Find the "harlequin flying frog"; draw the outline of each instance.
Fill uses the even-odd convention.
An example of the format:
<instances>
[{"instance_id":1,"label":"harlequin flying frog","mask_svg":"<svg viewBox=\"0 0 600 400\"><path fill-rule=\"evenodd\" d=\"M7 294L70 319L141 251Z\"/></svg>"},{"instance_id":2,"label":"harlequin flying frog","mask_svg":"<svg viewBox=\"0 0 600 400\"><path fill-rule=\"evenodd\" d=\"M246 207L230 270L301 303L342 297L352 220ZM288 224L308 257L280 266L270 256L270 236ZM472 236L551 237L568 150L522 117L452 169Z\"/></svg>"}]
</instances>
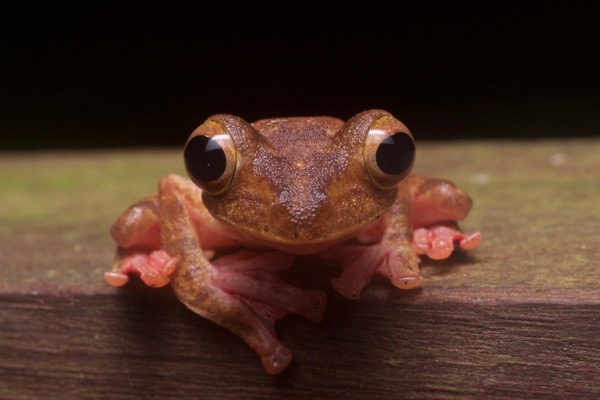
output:
<instances>
[{"instance_id":1,"label":"harlequin flying frog","mask_svg":"<svg viewBox=\"0 0 600 400\"><path fill-rule=\"evenodd\" d=\"M258 354L267 373L276 374L285 369L292 359L291 352L277 340L274 322L289 313L296 313L316 322L322 319L327 297L323 291L301 289L284 282L279 276L280 271L287 269L296 255L308 255L340 264L343 272L331 282L336 291L347 298L356 299L375 274L382 275L400 289L416 289L422 282L418 267L421 254L437 260L448 257L454 248L473 249L480 241L480 233L464 234L455 223L469 214L472 203L467 195L448 181L409 174L415 160L415 143L407 127L385 110L369 110L355 115L346 122L332 117L302 117L266 119L251 123L232 115L216 115L209 118L192 133L185 146L184 161L190 180L173 174L160 180L157 194L146 198L128 208L113 225L111 233L119 248L112 269L104 275L109 284L119 287L127 282L129 273L138 274L147 285L158 287L170 283L176 296L190 309L236 333Z\"/></svg>"}]
</instances>

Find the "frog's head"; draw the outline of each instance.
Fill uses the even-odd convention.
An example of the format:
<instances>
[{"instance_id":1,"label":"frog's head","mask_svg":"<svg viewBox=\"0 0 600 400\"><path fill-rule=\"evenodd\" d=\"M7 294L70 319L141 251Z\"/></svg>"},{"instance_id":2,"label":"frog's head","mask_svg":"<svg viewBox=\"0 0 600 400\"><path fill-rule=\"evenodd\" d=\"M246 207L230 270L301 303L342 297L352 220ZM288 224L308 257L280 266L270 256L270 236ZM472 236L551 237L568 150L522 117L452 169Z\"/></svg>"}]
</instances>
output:
<instances>
[{"instance_id":1,"label":"frog's head","mask_svg":"<svg viewBox=\"0 0 600 400\"><path fill-rule=\"evenodd\" d=\"M261 120L251 124L236 116L220 114L211 117L195 130L188 140L185 149L185 165L190 178L203 190L202 197L204 205L215 218L243 236L281 245L302 245L324 243L347 238L376 220L390 208L396 199L398 183L409 174L414 162L415 152L414 140L405 125L384 110L371 110L357 114L346 122L330 117L298 117Z\"/></svg>"}]
</instances>

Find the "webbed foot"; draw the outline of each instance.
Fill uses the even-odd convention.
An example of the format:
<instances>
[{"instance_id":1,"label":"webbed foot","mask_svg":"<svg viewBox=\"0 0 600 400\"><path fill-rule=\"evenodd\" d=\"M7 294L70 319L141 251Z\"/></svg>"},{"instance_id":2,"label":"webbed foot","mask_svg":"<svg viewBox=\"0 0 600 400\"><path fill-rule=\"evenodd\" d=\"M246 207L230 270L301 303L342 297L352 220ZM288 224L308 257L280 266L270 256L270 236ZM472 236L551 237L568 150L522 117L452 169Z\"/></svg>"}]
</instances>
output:
<instances>
[{"instance_id":1,"label":"webbed foot","mask_svg":"<svg viewBox=\"0 0 600 400\"><path fill-rule=\"evenodd\" d=\"M156 250L149 253L134 253L118 257L115 261L115 266L112 271L106 272L104 275L105 280L111 285L116 287L125 285L129 280L128 274L132 274L139 275L146 285L153 287L162 287L169 283L170 280L169 275L173 273L177 263L177 259L168 255L167 253L161 250Z\"/></svg>"},{"instance_id":2,"label":"webbed foot","mask_svg":"<svg viewBox=\"0 0 600 400\"><path fill-rule=\"evenodd\" d=\"M316 323L321 321L326 306L326 294L319 290L306 290L295 287L279 279L278 272L291 266L292 258L290 254L279 252L273 252L257 253L249 251L243 251L236 254L218 258L212 263L215 267L215 272L212 278L213 283L221 289L242 299L253 307L253 311L266 317L274 317L280 314L294 313L303 316L309 320Z\"/></svg>"},{"instance_id":3,"label":"webbed foot","mask_svg":"<svg viewBox=\"0 0 600 400\"><path fill-rule=\"evenodd\" d=\"M414 289L422 284L423 279L419 273L419 258L410 247L391 247L382 242L367 246L339 246L333 250L335 256L342 265L343 269L341 276L333 279L331 283L335 290L343 296L352 299L358 299L362 290L370 282L374 275L379 274L389 279L393 285L401 289Z\"/></svg>"},{"instance_id":4,"label":"webbed foot","mask_svg":"<svg viewBox=\"0 0 600 400\"><path fill-rule=\"evenodd\" d=\"M455 248L465 250L469 250L478 246L481 240L481 236L480 232L468 234L463 233L455 224L444 225L440 224L427 227L418 228L414 230L412 246L417 253L425 255L432 259L439 260L447 258L451 255Z\"/></svg>"}]
</instances>

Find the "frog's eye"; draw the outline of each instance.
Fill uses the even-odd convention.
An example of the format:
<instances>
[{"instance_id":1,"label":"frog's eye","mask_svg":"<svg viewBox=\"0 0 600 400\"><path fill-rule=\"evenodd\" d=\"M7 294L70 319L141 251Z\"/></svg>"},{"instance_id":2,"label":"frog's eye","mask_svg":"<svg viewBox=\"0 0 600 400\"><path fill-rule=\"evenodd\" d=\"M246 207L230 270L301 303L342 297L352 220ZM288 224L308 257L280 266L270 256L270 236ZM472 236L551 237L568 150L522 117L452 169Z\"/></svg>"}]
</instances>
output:
<instances>
[{"instance_id":1,"label":"frog's eye","mask_svg":"<svg viewBox=\"0 0 600 400\"><path fill-rule=\"evenodd\" d=\"M366 144L364 150L364 158L367 171L372 181L378 186L385 188L390 188L396 185L410 173L415 159L415 143L410 133L401 131L391 133L380 129L372 129L367 133Z\"/></svg>"},{"instance_id":2,"label":"frog's eye","mask_svg":"<svg viewBox=\"0 0 600 400\"><path fill-rule=\"evenodd\" d=\"M212 137L202 135L192 136L186 144L184 154L185 166L188 174L194 183L202 189L212 194L217 194L221 193L227 189L234 175L236 163L236 149L230 136L226 134L219 134Z\"/></svg>"}]
</instances>

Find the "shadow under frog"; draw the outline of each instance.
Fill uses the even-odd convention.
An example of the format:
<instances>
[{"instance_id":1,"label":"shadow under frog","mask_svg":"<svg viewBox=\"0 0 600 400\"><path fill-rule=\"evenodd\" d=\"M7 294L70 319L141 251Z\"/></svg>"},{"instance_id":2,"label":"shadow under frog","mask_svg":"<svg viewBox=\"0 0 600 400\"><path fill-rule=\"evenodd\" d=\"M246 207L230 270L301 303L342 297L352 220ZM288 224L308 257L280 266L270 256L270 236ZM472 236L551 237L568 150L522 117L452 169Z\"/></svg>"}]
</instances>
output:
<instances>
[{"instance_id":1,"label":"shadow under frog","mask_svg":"<svg viewBox=\"0 0 600 400\"><path fill-rule=\"evenodd\" d=\"M279 374L292 360L292 353L278 341L275 331L275 322L291 312L315 322L322 320L327 296L323 290L299 288L284 281L280 274L291 266L295 256L302 255L341 266L341 275L330 280L333 288L344 297L356 300L374 276L384 277L401 290L419 287L423 280L419 273L420 255L438 260L448 258L455 248L472 249L480 243L480 233L464 234L456 223L468 215L473 201L449 181L410 174L415 158L415 141L406 126L385 110L369 110L355 115L346 122L332 117L302 117L267 119L249 123L236 116L221 114L210 117L192 133L186 144L184 158L190 180L173 174L159 181L158 193L143 199L126 210L113 225L111 233L117 244L117 254L111 271L105 274L106 281L113 286L125 285L130 273L137 274L148 286L159 287L170 284L177 298L196 313L228 329L244 340L259 356L267 374Z\"/></svg>"}]
</instances>

